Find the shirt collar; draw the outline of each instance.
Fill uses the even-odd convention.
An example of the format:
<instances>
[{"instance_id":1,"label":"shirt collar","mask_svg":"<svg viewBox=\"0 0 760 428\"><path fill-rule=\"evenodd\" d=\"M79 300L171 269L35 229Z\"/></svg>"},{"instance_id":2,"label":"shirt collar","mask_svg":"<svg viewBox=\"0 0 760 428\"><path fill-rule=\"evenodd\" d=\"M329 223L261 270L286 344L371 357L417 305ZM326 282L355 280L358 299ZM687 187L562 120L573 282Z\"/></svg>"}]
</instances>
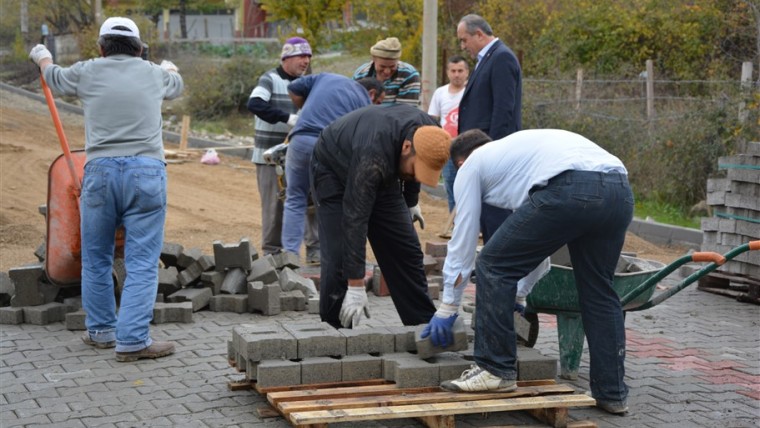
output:
<instances>
[{"instance_id":1,"label":"shirt collar","mask_svg":"<svg viewBox=\"0 0 760 428\"><path fill-rule=\"evenodd\" d=\"M496 37L495 38L480 50L477 55L477 63L479 64L480 62L494 43L496 43L499 39L500 38Z\"/></svg>"}]
</instances>

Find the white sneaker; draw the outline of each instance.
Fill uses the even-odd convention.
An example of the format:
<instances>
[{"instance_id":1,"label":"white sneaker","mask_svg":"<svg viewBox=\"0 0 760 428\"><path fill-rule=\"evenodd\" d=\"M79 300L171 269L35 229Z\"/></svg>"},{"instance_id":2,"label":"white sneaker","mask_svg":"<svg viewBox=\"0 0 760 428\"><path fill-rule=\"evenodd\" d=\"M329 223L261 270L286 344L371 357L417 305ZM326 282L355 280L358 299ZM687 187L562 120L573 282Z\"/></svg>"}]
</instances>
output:
<instances>
[{"instance_id":1,"label":"white sneaker","mask_svg":"<svg viewBox=\"0 0 760 428\"><path fill-rule=\"evenodd\" d=\"M503 379L492 374L476 365L472 365L470 369L464 371L459 379L441 382L441 387L448 390L456 392L508 392L517 389L516 380Z\"/></svg>"}]
</instances>

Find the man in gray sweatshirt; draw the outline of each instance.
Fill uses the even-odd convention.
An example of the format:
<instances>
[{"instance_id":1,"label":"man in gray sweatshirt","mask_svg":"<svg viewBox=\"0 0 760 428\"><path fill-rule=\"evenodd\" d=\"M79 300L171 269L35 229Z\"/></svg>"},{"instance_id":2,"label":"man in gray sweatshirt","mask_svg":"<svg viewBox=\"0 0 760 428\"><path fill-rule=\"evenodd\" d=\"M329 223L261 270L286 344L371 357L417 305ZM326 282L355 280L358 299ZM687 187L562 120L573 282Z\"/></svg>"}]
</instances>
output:
<instances>
[{"instance_id":1,"label":"man in gray sweatshirt","mask_svg":"<svg viewBox=\"0 0 760 428\"><path fill-rule=\"evenodd\" d=\"M161 107L163 99L177 98L183 90L183 81L175 65L165 60L160 66L141 59L142 46L138 26L129 18L111 17L101 25L98 41L101 58L78 62L67 68L53 64L51 53L42 45L34 46L29 56L39 67L50 89L59 94L79 96L84 110L86 141L85 145L86 157L80 202L82 272L82 302L86 315L86 331L81 339L88 345L98 348L115 348L117 362L126 362L165 356L174 353L174 343L152 341L149 328L157 292L158 263L162 246L167 203L166 190L166 173L163 149ZM123 226L125 230L124 249L127 275L121 296L117 317L112 274L116 230Z\"/></svg>"}]
</instances>

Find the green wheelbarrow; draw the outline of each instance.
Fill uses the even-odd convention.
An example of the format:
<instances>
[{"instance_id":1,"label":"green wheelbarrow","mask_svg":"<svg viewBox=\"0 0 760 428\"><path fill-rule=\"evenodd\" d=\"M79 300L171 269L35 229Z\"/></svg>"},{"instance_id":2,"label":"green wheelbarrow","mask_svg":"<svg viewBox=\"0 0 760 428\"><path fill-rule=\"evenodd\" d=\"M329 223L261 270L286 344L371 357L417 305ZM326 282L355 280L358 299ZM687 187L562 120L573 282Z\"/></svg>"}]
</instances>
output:
<instances>
[{"instance_id":1,"label":"green wheelbarrow","mask_svg":"<svg viewBox=\"0 0 760 428\"><path fill-rule=\"evenodd\" d=\"M641 268L636 272L626 272L616 273L613 282L613 287L620 298L624 311L638 311L647 309L657 305L738 255L750 250L760 250L760 240L750 242L735 248L723 255L712 252L697 252L680 258L668 265L653 261L631 258L628 262ZM538 335L538 313L556 314L560 357L560 377L571 380L577 379L584 343L585 333L583 328L574 275L571 267L552 264L551 270L536 285L527 297L526 316L531 325L530 332L526 345L530 347L534 345ZM652 298L657 283L683 265L690 262L708 263L675 286Z\"/></svg>"}]
</instances>

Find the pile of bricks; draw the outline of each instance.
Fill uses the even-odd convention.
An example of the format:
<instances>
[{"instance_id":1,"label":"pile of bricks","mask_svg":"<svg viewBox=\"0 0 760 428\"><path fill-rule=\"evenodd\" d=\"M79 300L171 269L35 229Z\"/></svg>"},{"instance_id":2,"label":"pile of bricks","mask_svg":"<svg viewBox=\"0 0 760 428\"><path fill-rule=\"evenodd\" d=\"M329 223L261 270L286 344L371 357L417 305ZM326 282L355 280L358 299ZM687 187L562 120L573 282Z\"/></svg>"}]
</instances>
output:
<instances>
[{"instance_id":1,"label":"pile of bricks","mask_svg":"<svg viewBox=\"0 0 760 428\"><path fill-rule=\"evenodd\" d=\"M760 237L760 142L750 142L740 149L740 154L719 158L718 163L719 168L726 171L725 177L709 179L707 185L707 202L712 210L712 216L701 220L703 235L702 250L717 252L723 254L743 244ZM721 266L720 271L727 273L760 278L760 251L748 251Z\"/></svg>"},{"instance_id":2,"label":"pile of bricks","mask_svg":"<svg viewBox=\"0 0 760 428\"><path fill-rule=\"evenodd\" d=\"M432 347L428 338L421 339L420 334L424 326L410 327L376 327L360 329L335 329L327 324L282 324L276 323L240 325L232 329L232 340L228 341L228 357L232 365L245 374L246 381L255 381L258 387L266 387L377 379L392 381L402 388L436 386L442 381L456 378L473 364L472 336L468 336L463 322L459 319L454 329L455 343L444 349ZM556 377L557 360L541 355L536 349L519 347L518 352L518 380L552 379Z\"/></svg>"}]
</instances>

